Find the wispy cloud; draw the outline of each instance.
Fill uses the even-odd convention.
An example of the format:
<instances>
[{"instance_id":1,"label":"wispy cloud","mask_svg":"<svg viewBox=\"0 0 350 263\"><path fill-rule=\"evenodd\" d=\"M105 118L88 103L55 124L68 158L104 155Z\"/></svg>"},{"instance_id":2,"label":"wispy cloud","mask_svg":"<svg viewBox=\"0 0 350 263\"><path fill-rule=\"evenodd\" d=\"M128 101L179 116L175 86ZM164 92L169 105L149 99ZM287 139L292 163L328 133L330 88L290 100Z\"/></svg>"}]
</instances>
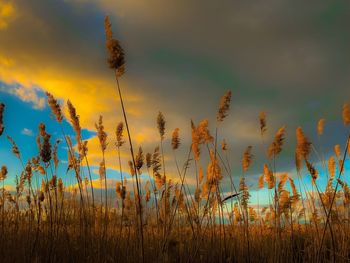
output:
<instances>
[{"instance_id":1,"label":"wispy cloud","mask_svg":"<svg viewBox=\"0 0 350 263\"><path fill-rule=\"evenodd\" d=\"M39 97L39 96L36 89L32 88L28 88L21 87L14 89L14 94L19 98L25 102L28 102L33 103L35 109L43 109L45 106L45 98L43 97Z\"/></svg>"},{"instance_id":2,"label":"wispy cloud","mask_svg":"<svg viewBox=\"0 0 350 263\"><path fill-rule=\"evenodd\" d=\"M33 136L33 131L27 128L23 128L23 131L22 129L21 134L28 136Z\"/></svg>"},{"instance_id":3,"label":"wispy cloud","mask_svg":"<svg viewBox=\"0 0 350 263\"><path fill-rule=\"evenodd\" d=\"M35 87L29 86L31 87L20 86L16 84L14 85L4 85L0 86L0 92L5 92L9 94L11 94L15 96L24 102L31 103L35 109L43 109L45 106L46 101L45 97L44 97L38 94L42 91L41 90Z\"/></svg>"}]
</instances>

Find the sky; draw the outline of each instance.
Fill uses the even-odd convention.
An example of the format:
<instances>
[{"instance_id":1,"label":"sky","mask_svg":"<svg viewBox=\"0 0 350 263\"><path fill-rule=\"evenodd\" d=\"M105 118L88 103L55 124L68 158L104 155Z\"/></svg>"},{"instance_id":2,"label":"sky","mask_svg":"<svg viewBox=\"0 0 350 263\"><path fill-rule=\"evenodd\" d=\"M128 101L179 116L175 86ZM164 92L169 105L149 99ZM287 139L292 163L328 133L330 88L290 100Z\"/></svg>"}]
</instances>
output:
<instances>
[{"instance_id":1,"label":"sky","mask_svg":"<svg viewBox=\"0 0 350 263\"><path fill-rule=\"evenodd\" d=\"M294 173L295 128L301 126L316 147L327 158L333 154L333 144L340 144L343 150L349 128L343 126L341 118L342 104L350 101L350 59L349 2L337 0L330 1L272 0L261 1L155 0L0 0L0 101L6 104L5 117L6 133L15 139L25 161L38 154L35 140L40 122L44 122L54 138L62 138L60 128L52 117L46 101L45 92L50 92L59 100L65 110L65 102L70 99L80 116L84 139L89 139L89 157L95 170L102 159L94 126L102 114L109 137L107 156L108 176L112 181L118 177L117 157L113 144L115 127L122 118L113 72L107 67L103 23L105 15L110 15L114 34L121 42L126 54L126 74L120 79L135 145L143 147L145 152L151 151L160 143L156 125L156 117L159 111L163 112L167 121L165 146L166 162L175 178L176 174L169 140L173 129L179 126L182 145L177 155L182 163L191 138L190 119L197 123L207 117L213 132L220 97L229 89L233 93L230 113L219 129L219 140L225 138L229 145L229 158L236 179L241 175L240 161L244 150L248 145L252 145L255 158L248 179L252 188L256 187L256 179L262 171L262 165L266 160L266 148L279 127L287 125L287 137L283 152L277 161L279 171ZM3 135L0 139L1 164L9 166L9 176L5 184L13 185L14 176L22 171L19 162L9 151L11 147ZM260 137L258 117L261 110L267 112L268 130L263 144ZM67 147L62 143L59 150L61 161L59 173L66 174ZM321 117L326 119L325 133L319 141L316 132L316 124ZM69 123L64 122L63 127L67 134L74 135ZM126 148L122 153L123 165L130 159ZM200 166L207 167L204 159ZM313 161L317 164L320 160L314 157Z\"/></svg>"}]
</instances>

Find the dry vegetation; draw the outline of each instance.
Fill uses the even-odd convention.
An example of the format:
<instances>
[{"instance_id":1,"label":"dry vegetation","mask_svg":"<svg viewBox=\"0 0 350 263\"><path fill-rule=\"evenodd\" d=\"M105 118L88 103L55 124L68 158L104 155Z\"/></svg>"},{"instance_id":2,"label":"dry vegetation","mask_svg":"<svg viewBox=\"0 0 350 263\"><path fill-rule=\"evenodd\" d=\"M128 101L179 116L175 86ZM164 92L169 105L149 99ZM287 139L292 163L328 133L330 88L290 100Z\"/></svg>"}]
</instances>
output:
<instances>
[{"instance_id":1,"label":"dry vegetation","mask_svg":"<svg viewBox=\"0 0 350 263\"><path fill-rule=\"evenodd\" d=\"M121 177L116 186L114 200L117 205L112 206L107 193L105 156L107 137L101 116L96 125L96 129L101 148L100 179L105 187L97 192L92 182L87 141L83 141L78 115L72 103L68 101L69 121L74 129L76 145L72 145L72 139L66 135L62 126L61 133L68 150L68 168L75 177L77 187L73 189L64 185L60 176L56 176L59 162L57 155L58 143L52 144L53 139L42 123L39 127L37 142L39 154L26 163L22 159L20 151L14 140L4 133L3 117L5 106L0 104L0 134L7 137L23 171L16 179L16 191L8 192L2 183L1 193L0 257L3 262L203 262L349 262L350 235L350 190L344 180L344 166L349 146L348 139L342 154L339 144L335 146L335 156L326 161L321 156L319 160L325 167L328 183L325 189L318 184L318 172L310 160L310 154L318 154L300 127L296 131L297 144L295 154L297 177L292 177L285 173L280 174L274 164L283 148L285 136L285 127L280 128L267 148L266 164L262 168L262 174L256 183L259 189L267 188L270 202L268 206L252 207L249 202L250 194L245 179L253 159L252 147L248 146L242 157L242 173L239 185L235 185L227 155L226 141L219 142L217 134L229 111L231 92L227 92L220 101L215 131L211 135L207 121L203 120L197 125L192 122L192 143L184 164L179 164L175 156L180 144L179 129L175 129L172 134L171 144L178 173L177 184L167 177L163 149L166 127L164 115L160 112L157 119L160 143L153 152L144 155L142 148L134 150L119 81L124 72L124 53L119 43L112 35L111 26L107 17L105 21L106 45L109 56L108 63L115 74L124 120L117 125L115 136L115 145ZM130 172L132 179L128 181L123 177L120 153L122 147L130 148ZM60 104L51 94L47 93L48 103L57 121L61 123L64 119ZM306 190L302 169L306 169L313 180L313 192ZM224 197L222 190L222 181L226 177L230 183L231 195ZM265 113L259 115L262 140L267 127ZM186 180L189 176L197 178L195 192L190 191ZM349 106L345 103L343 110L344 125L350 124ZM148 183L142 187L140 182L141 168L149 177ZM204 155L209 161L206 171L199 167ZM324 120L320 119L317 129L319 137L323 134ZM2 166L0 179L3 183L7 175L7 167ZM190 166L198 168L195 175L187 174ZM127 191L126 184L132 184L132 191ZM41 181L41 187L37 187L37 180Z\"/></svg>"}]
</instances>

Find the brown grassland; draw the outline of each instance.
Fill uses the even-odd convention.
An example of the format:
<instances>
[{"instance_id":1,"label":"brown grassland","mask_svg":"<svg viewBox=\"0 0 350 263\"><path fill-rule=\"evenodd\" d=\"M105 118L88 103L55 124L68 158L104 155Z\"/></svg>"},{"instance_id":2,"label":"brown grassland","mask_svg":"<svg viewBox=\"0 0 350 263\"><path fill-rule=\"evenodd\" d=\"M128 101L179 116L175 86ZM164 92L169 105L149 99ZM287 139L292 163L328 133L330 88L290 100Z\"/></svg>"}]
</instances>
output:
<instances>
[{"instance_id":1,"label":"brown grassland","mask_svg":"<svg viewBox=\"0 0 350 263\"><path fill-rule=\"evenodd\" d=\"M285 137L285 127L281 127L268 145L266 163L262 168L263 172L256 183L259 189L268 189L270 205L258 207L249 204L250 195L245 176L251 165L253 158L251 145L242 155L242 173L239 184L235 186L229 162L226 156L227 144L218 140L218 131L228 114L231 100L231 91L224 94L219 105L214 131L210 132L208 121L204 120L198 124L192 123L192 141L184 164L177 163L176 154L181 142L179 128L172 132L171 144L174 158L173 162L178 172L176 183L167 176L163 149L166 127L165 117L160 112L156 121L159 134L159 144L152 153L144 154L142 148L135 149L124 104L120 80L124 73L125 62L124 53L119 41L113 38L110 21L107 16L105 20L106 44L109 66L115 74L117 91L123 114L123 121L118 124L114 135L106 134L102 116L95 126L101 149L101 162L99 171L102 189L94 189L89 162L88 145L82 137L79 116L71 102L67 101L68 114L67 118L75 132L75 146L62 127L60 132L68 151L67 169L75 176L76 188L66 186L57 174L58 159L57 154L58 143L52 144L53 138L47 131L44 124L40 124L37 139L39 154L26 163L22 158L20 149L12 138L6 134L3 116L6 112L4 103L0 108L0 135L7 137L12 146L12 150L23 170L16 180L15 192L6 190L3 183L8 173L6 165L2 166L0 176L0 258L0 262L350 262L350 190L344 179L344 165L349 149L349 137L341 146L335 145L335 155L328 160L320 159L327 171L327 187L321 187L318 183L318 172L309 157L311 153L318 154L300 127L296 131L297 143L295 153L297 177L279 173L274 163L283 149ZM121 179L115 186L113 201L117 205L112 205L107 187L105 156L108 136L114 136L116 153L119 159ZM60 103L51 94L47 93L48 103L57 122L61 123L64 119ZM123 177L120 154L121 148L130 150L129 172L133 177L128 181ZM300 170L304 167L312 178L314 192L305 191L305 182ZM197 174L187 174L189 167L197 167L200 159L205 157L209 162L206 170L197 168ZM350 125L350 112L348 104L343 104L343 125ZM222 190L222 181L226 177L230 183L231 195L224 197ZM262 140L267 127L265 112L259 115ZM196 191L190 191L186 178L196 177ZM317 132L319 136L323 135L324 119L318 122ZM149 177L149 182L141 184L141 168ZM41 180L41 188L33 183L34 178ZM128 190L125 184L132 184L132 190Z\"/></svg>"}]
</instances>

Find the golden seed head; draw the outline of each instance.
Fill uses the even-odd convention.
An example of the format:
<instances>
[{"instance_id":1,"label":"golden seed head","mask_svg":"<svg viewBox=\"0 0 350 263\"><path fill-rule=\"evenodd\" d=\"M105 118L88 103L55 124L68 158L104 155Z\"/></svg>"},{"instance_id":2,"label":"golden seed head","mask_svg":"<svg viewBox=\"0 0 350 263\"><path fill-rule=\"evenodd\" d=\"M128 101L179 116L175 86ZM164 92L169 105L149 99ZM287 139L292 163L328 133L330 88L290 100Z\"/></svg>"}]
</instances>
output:
<instances>
[{"instance_id":1,"label":"golden seed head","mask_svg":"<svg viewBox=\"0 0 350 263\"><path fill-rule=\"evenodd\" d=\"M103 151L105 151L107 147L107 134L104 129L103 121L103 117L101 116L100 115L98 124L95 124L95 125L97 132L97 136L99 140L101 149Z\"/></svg>"},{"instance_id":2,"label":"golden seed head","mask_svg":"<svg viewBox=\"0 0 350 263\"><path fill-rule=\"evenodd\" d=\"M242 164L243 172L247 172L247 171L251 165L253 157L252 152L251 154L252 148L252 146L248 146L245 151L243 155L242 162Z\"/></svg>"},{"instance_id":3,"label":"golden seed head","mask_svg":"<svg viewBox=\"0 0 350 263\"><path fill-rule=\"evenodd\" d=\"M177 128L173 131L172 138L172 143L171 141L172 149L174 150L178 149L180 144L179 133L179 128Z\"/></svg>"},{"instance_id":4,"label":"golden seed head","mask_svg":"<svg viewBox=\"0 0 350 263\"><path fill-rule=\"evenodd\" d=\"M52 112L56 118L57 122L61 123L63 119L63 117L61 107L58 102L51 93L47 92L46 91L46 95L48 99L48 103L50 107Z\"/></svg>"},{"instance_id":5,"label":"golden seed head","mask_svg":"<svg viewBox=\"0 0 350 263\"><path fill-rule=\"evenodd\" d=\"M285 136L285 126L282 126L277 132L275 136L274 140L269 147L268 151L268 155L270 158L274 156L277 156L282 150L282 146L284 142Z\"/></svg>"},{"instance_id":6,"label":"golden seed head","mask_svg":"<svg viewBox=\"0 0 350 263\"><path fill-rule=\"evenodd\" d=\"M123 139L124 124L123 122L119 122L116 129L116 138L117 142L116 145L117 147L121 147L125 142Z\"/></svg>"},{"instance_id":7,"label":"golden seed head","mask_svg":"<svg viewBox=\"0 0 350 263\"><path fill-rule=\"evenodd\" d=\"M1 169L0 176L0 180L5 180L7 176L8 171L6 166L2 166Z\"/></svg>"},{"instance_id":8,"label":"golden seed head","mask_svg":"<svg viewBox=\"0 0 350 263\"><path fill-rule=\"evenodd\" d=\"M159 111L159 113L157 117L157 124L158 130L162 141L164 139L165 131L165 122L166 124L164 116L161 111L160 113Z\"/></svg>"},{"instance_id":9,"label":"golden seed head","mask_svg":"<svg viewBox=\"0 0 350 263\"><path fill-rule=\"evenodd\" d=\"M325 119L322 118L318 121L317 126L317 133L319 136L323 135L324 131L324 129Z\"/></svg>"},{"instance_id":10,"label":"golden seed head","mask_svg":"<svg viewBox=\"0 0 350 263\"><path fill-rule=\"evenodd\" d=\"M231 91L227 91L224 96L223 95L221 99L217 116L217 120L218 122L222 122L224 119L228 114L228 113L230 106L231 99L232 93Z\"/></svg>"},{"instance_id":11,"label":"golden seed head","mask_svg":"<svg viewBox=\"0 0 350 263\"><path fill-rule=\"evenodd\" d=\"M264 112L260 112L259 117L260 124L260 128L261 136L263 136L267 129L266 126L267 126L266 123L266 113Z\"/></svg>"},{"instance_id":12,"label":"golden seed head","mask_svg":"<svg viewBox=\"0 0 350 263\"><path fill-rule=\"evenodd\" d=\"M117 77L121 77L124 74L125 70L125 56L124 51L120 44L118 40L113 38L113 32L112 34L111 24L108 16L106 16L104 22L105 26L106 44L106 48L108 52L108 58L107 60L110 68L116 70Z\"/></svg>"},{"instance_id":13,"label":"golden seed head","mask_svg":"<svg viewBox=\"0 0 350 263\"><path fill-rule=\"evenodd\" d=\"M344 103L343 108L342 114L343 122L345 126L350 124L350 108L348 103Z\"/></svg>"}]
</instances>

